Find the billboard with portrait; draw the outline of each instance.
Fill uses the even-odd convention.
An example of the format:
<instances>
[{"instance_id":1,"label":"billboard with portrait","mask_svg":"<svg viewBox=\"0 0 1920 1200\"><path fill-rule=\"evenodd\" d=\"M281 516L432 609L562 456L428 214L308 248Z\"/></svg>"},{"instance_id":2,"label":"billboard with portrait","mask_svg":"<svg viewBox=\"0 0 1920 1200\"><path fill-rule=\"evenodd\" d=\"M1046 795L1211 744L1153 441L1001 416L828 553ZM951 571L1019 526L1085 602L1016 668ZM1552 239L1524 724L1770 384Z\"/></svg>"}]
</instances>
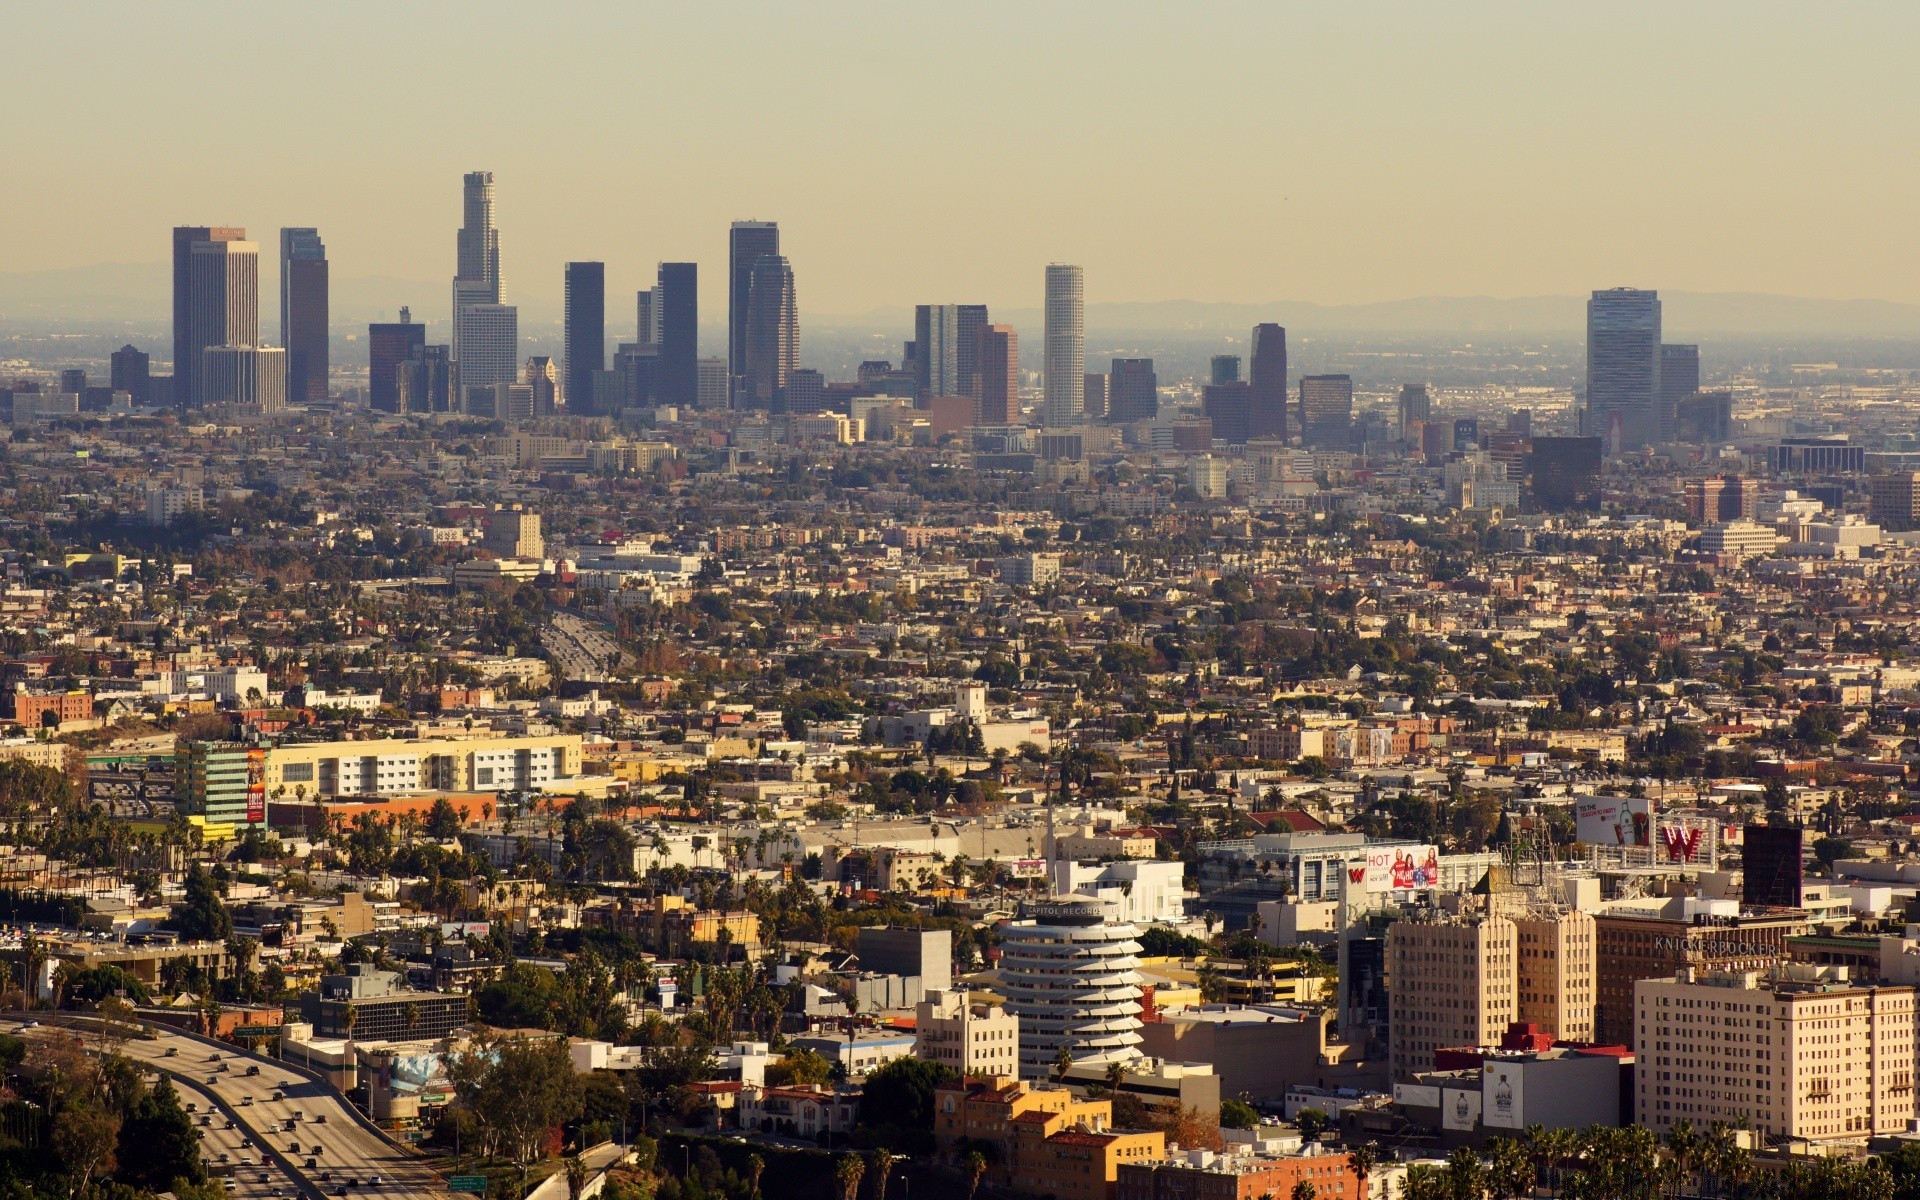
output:
<instances>
[{"instance_id":1,"label":"billboard with portrait","mask_svg":"<svg viewBox=\"0 0 1920 1200\"><path fill-rule=\"evenodd\" d=\"M1576 834L1579 841L1591 846L1622 846L1651 847L1653 835L1653 806L1650 798L1625 796L1582 796L1575 802Z\"/></svg>"}]
</instances>

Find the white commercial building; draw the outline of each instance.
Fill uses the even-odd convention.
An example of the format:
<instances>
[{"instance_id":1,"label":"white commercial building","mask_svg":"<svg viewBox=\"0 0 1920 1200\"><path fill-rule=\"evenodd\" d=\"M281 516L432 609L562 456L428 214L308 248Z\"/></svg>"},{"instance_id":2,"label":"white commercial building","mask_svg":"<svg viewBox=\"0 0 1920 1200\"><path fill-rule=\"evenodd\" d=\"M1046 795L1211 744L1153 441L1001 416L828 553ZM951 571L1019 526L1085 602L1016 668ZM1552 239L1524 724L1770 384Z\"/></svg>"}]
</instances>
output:
<instances>
[{"instance_id":1,"label":"white commercial building","mask_svg":"<svg viewBox=\"0 0 1920 1200\"><path fill-rule=\"evenodd\" d=\"M1108 904L1064 897L1020 906L1020 917L1003 928L1000 986L1010 1012L1020 1018L1020 1075L1028 1079L1047 1078L1062 1050L1074 1061L1127 1061L1140 1057L1142 980L1138 970L1138 929L1131 924L1110 922Z\"/></svg>"},{"instance_id":2,"label":"white commercial building","mask_svg":"<svg viewBox=\"0 0 1920 1200\"><path fill-rule=\"evenodd\" d=\"M1110 904L1114 920L1132 923L1178 923L1186 918L1185 902L1190 894L1184 886L1185 863L1131 860L1092 864L1060 859L1049 864L1052 888L1056 894L1087 896Z\"/></svg>"},{"instance_id":3,"label":"white commercial building","mask_svg":"<svg viewBox=\"0 0 1920 1200\"><path fill-rule=\"evenodd\" d=\"M1044 387L1043 422L1048 427L1077 424L1083 416L1085 379L1084 324L1084 275L1081 266L1055 263L1047 265L1045 275Z\"/></svg>"},{"instance_id":4,"label":"white commercial building","mask_svg":"<svg viewBox=\"0 0 1920 1200\"><path fill-rule=\"evenodd\" d=\"M917 1005L915 1055L921 1059L944 1064L962 1076L983 1075L1010 1078L1018 1078L1019 1018L1002 1007L971 1003L965 990L932 991Z\"/></svg>"}]
</instances>

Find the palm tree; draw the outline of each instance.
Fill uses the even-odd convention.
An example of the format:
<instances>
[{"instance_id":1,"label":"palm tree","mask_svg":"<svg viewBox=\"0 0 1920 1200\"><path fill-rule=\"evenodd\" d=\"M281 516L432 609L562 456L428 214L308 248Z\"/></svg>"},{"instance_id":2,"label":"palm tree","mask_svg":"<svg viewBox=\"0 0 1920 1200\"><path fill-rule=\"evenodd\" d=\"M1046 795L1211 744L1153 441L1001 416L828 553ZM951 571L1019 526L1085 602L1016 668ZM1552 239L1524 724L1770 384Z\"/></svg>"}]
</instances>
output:
<instances>
[{"instance_id":1,"label":"palm tree","mask_svg":"<svg viewBox=\"0 0 1920 1200\"><path fill-rule=\"evenodd\" d=\"M874 1200L887 1200L887 1193L889 1178L895 1160L893 1155L884 1147L875 1150L869 1157L869 1169L875 1180Z\"/></svg>"},{"instance_id":2,"label":"palm tree","mask_svg":"<svg viewBox=\"0 0 1920 1200\"><path fill-rule=\"evenodd\" d=\"M1672 1156L1675 1190L1683 1190L1692 1173L1703 1145L1703 1140L1688 1120L1683 1119L1675 1122L1668 1132L1665 1147Z\"/></svg>"},{"instance_id":3,"label":"palm tree","mask_svg":"<svg viewBox=\"0 0 1920 1200\"><path fill-rule=\"evenodd\" d=\"M577 1154L566 1159L564 1167L569 1200L581 1200L581 1196L588 1179L588 1168L583 1157Z\"/></svg>"},{"instance_id":4,"label":"palm tree","mask_svg":"<svg viewBox=\"0 0 1920 1200\"><path fill-rule=\"evenodd\" d=\"M1360 1194L1363 1200L1370 1195L1369 1182L1369 1175L1377 1160L1377 1154L1372 1143L1361 1143L1351 1147L1348 1152L1349 1164L1358 1181Z\"/></svg>"},{"instance_id":5,"label":"palm tree","mask_svg":"<svg viewBox=\"0 0 1920 1200\"><path fill-rule=\"evenodd\" d=\"M765 1160L758 1154L749 1155L747 1166L747 1173L750 1189L750 1200L760 1200L760 1179L765 1167Z\"/></svg>"},{"instance_id":6,"label":"palm tree","mask_svg":"<svg viewBox=\"0 0 1920 1200\"><path fill-rule=\"evenodd\" d=\"M983 1154L977 1150L969 1150L962 1160L962 1166L967 1182L967 1200L974 1200L979 1184L987 1169L987 1163Z\"/></svg>"},{"instance_id":7,"label":"palm tree","mask_svg":"<svg viewBox=\"0 0 1920 1200\"><path fill-rule=\"evenodd\" d=\"M1295 1184L1290 1193L1290 1200L1317 1200L1318 1190L1312 1182L1305 1180L1301 1180Z\"/></svg>"},{"instance_id":8,"label":"palm tree","mask_svg":"<svg viewBox=\"0 0 1920 1200\"><path fill-rule=\"evenodd\" d=\"M1067 1047L1063 1046L1057 1050L1053 1060L1054 1076L1056 1082L1063 1078L1065 1073L1073 1064L1073 1059L1071 1053Z\"/></svg>"},{"instance_id":9,"label":"palm tree","mask_svg":"<svg viewBox=\"0 0 1920 1200\"><path fill-rule=\"evenodd\" d=\"M1481 1200L1487 1189L1487 1171L1479 1156L1471 1148L1463 1146L1455 1149L1447 1158L1443 1178L1452 1200Z\"/></svg>"},{"instance_id":10,"label":"palm tree","mask_svg":"<svg viewBox=\"0 0 1920 1200\"><path fill-rule=\"evenodd\" d=\"M1487 1176L1488 1189L1497 1200L1510 1200L1530 1192L1537 1181L1537 1169L1522 1143L1503 1137L1491 1139L1488 1145L1489 1161Z\"/></svg>"},{"instance_id":11,"label":"palm tree","mask_svg":"<svg viewBox=\"0 0 1920 1200\"><path fill-rule=\"evenodd\" d=\"M857 1200L861 1180L865 1171L865 1166L861 1158L854 1154L842 1154L837 1161L835 1171L835 1179L840 1191L840 1200Z\"/></svg>"}]
</instances>

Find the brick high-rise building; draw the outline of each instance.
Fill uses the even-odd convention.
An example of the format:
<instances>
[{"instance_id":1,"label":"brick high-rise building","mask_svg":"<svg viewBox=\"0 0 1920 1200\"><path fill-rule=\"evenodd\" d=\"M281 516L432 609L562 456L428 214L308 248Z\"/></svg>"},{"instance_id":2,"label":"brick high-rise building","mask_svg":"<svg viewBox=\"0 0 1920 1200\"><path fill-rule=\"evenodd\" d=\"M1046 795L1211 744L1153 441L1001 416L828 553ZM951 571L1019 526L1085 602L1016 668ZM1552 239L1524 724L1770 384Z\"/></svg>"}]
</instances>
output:
<instances>
[{"instance_id":1,"label":"brick high-rise building","mask_svg":"<svg viewBox=\"0 0 1920 1200\"><path fill-rule=\"evenodd\" d=\"M380 322L369 324L368 331L369 373L368 406L375 411L394 413L401 412L397 371L401 364L420 357L426 343L426 326L412 322L409 309L402 307L399 322Z\"/></svg>"},{"instance_id":2,"label":"brick high-rise building","mask_svg":"<svg viewBox=\"0 0 1920 1200\"><path fill-rule=\"evenodd\" d=\"M285 396L290 404L323 403L328 399L329 352L329 268L324 245L315 228L281 228L280 237L280 340L286 356Z\"/></svg>"},{"instance_id":3,"label":"brick high-rise building","mask_svg":"<svg viewBox=\"0 0 1920 1200\"><path fill-rule=\"evenodd\" d=\"M976 355L980 385L977 423L984 425L1012 425L1020 420L1018 337L1012 325L986 325L980 330Z\"/></svg>"},{"instance_id":4,"label":"brick high-rise building","mask_svg":"<svg viewBox=\"0 0 1920 1200\"><path fill-rule=\"evenodd\" d=\"M1613 910L1595 915L1598 944L1595 972L1595 1040L1607 1044L1622 1044L1635 1049L1634 988L1643 979L1671 979L1678 971L1764 971L1787 959L1787 938L1807 931L1810 922L1804 913L1736 917L1697 923L1686 916L1679 901L1670 901L1653 911L1636 913Z\"/></svg>"}]
</instances>

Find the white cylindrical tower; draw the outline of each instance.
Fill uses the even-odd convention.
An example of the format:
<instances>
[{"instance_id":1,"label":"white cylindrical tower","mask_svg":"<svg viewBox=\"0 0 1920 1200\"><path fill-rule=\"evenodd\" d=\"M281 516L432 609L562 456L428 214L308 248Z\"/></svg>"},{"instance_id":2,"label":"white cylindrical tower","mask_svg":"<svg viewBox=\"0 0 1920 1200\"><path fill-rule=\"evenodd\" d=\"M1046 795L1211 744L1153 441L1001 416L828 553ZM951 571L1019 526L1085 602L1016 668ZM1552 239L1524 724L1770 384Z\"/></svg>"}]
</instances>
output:
<instances>
[{"instance_id":1,"label":"white cylindrical tower","mask_svg":"<svg viewBox=\"0 0 1920 1200\"><path fill-rule=\"evenodd\" d=\"M1020 1071L1023 1078L1047 1078L1063 1048L1076 1063L1139 1059L1141 987L1137 956L1141 948L1134 925L1109 922L1107 904L1073 897L1023 904L1018 919L1005 927L999 976L1007 1010L1019 1016Z\"/></svg>"}]
</instances>

